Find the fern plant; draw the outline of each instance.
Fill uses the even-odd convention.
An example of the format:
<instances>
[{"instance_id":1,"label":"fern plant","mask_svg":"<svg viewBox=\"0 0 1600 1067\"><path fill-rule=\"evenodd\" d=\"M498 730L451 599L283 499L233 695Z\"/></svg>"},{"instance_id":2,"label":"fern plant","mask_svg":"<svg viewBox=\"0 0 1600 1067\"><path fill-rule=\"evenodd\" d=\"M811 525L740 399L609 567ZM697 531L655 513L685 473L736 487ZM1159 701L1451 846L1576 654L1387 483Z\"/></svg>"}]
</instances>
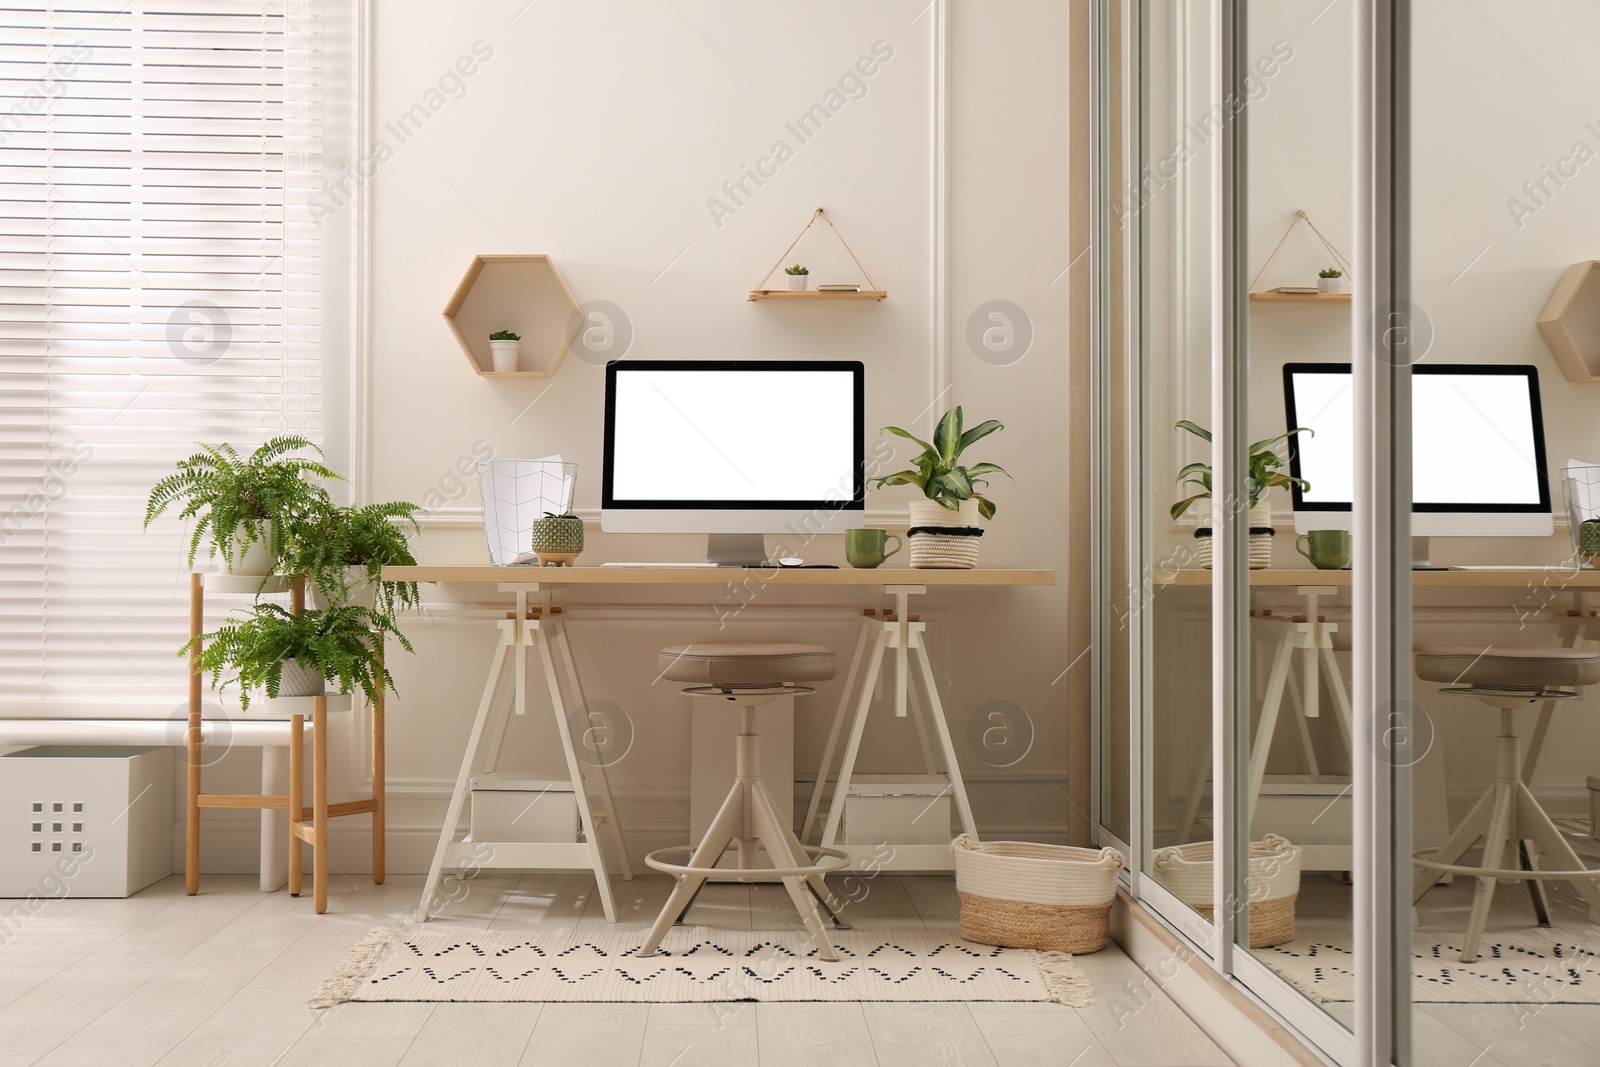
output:
<instances>
[{"instance_id":1,"label":"fern plant","mask_svg":"<svg viewBox=\"0 0 1600 1067\"><path fill-rule=\"evenodd\" d=\"M230 444L215 446L201 443L201 450L179 462L175 472L160 480L150 492L144 523L146 528L165 511L181 503L178 518L195 521L186 560L192 567L203 542L209 538L219 554L231 559L250 545L264 540L275 558L284 554L292 524L329 500L326 489L308 480L311 476L342 481L339 475L317 460L290 454L309 449L320 459L322 451L308 439L297 435L281 435L268 440L246 459Z\"/></svg>"},{"instance_id":2,"label":"fern plant","mask_svg":"<svg viewBox=\"0 0 1600 1067\"><path fill-rule=\"evenodd\" d=\"M200 667L211 676L212 689L220 691L230 684L239 685L241 706L247 710L252 693L264 691L269 698L279 695L285 661L291 660L322 675L334 690L348 694L360 689L375 706L380 691L395 689L392 676L377 653L382 636L389 633L406 652L414 651L408 640L396 631L391 620L374 611L346 604L296 615L276 603L257 603L244 614L187 643L179 655L187 654L196 641L201 642Z\"/></svg>"},{"instance_id":3,"label":"fern plant","mask_svg":"<svg viewBox=\"0 0 1600 1067\"><path fill-rule=\"evenodd\" d=\"M999 465L984 462L966 466L960 462L962 454L971 444L1004 427L998 420L988 420L969 430L963 430L963 408L956 406L945 413L937 424L932 443L926 442L900 427L888 426L881 431L895 434L921 445L923 450L913 461L913 468L875 479L878 486L909 484L917 486L927 498L952 511L958 511L963 500L975 499L983 519L992 519L996 511L995 505L977 490L988 485L986 474L1007 474Z\"/></svg>"},{"instance_id":4,"label":"fern plant","mask_svg":"<svg viewBox=\"0 0 1600 1067\"><path fill-rule=\"evenodd\" d=\"M381 569L390 565L416 566L408 534L421 532L414 516L421 508L411 502L397 501L347 507L317 506L288 531L284 570L308 578L332 606L347 602L350 592L347 569L355 566L364 569L364 580L375 584L375 608L380 616L390 618L401 608L417 608L421 601L416 583L382 582Z\"/></svg>"}]
</instances>

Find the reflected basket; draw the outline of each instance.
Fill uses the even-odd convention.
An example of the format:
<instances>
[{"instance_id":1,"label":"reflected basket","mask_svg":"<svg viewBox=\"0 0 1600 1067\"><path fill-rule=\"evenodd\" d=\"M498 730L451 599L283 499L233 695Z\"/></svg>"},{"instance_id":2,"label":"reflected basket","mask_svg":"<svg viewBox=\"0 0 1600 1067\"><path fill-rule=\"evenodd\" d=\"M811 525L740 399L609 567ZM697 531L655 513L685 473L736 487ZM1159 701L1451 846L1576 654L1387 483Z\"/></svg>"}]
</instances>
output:
<instances>
[{"instance_id":1,"label":"reflected basket","mask_svg":"<svg viewBox=\"0 0 1600 1067\"><path fill-rule=\"evenodd\" d=\"M1585 565L1592 567L1600 566L1600 466L1570 466L1562 469L1562 478L1575 557Z\"/></svg>"},{"instance_id":2,"label":"reflected basket","mask_svg":"<svg viewBox=\"0 0 1600 1067\"><path fill-rule=\"evenodd\" d=\"M529 549L534 522L546 515L565 515L573 507L578 464L554 459L521 460L494 459L479 463L478 472L484 531L491 562L497 566L536 562L538 557Z\"/></svg>"}]
</instances>

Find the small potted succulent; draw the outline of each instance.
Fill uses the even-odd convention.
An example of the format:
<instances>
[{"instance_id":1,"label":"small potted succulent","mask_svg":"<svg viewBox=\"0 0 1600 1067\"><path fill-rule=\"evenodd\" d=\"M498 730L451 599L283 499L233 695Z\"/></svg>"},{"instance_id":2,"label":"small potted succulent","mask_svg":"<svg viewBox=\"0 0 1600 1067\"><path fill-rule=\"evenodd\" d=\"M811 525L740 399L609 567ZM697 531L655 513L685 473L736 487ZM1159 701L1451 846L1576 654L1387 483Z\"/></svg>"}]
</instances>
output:
<instances>
[{"instance_id":1,"label":"small potted succulent","mask_svg":"<svg viewBox=\"0 0 1600 1067\"><path fill-rule=\"evenodd\" d=\"M414 515L421 509L411 502L398 501L346 507L329 505L317 509L291 529L282 569L286 572L305 576L313 608L323 609L347 603L377 611L386 618L400 609L419 607L420 600L416 583L383 582L380 572L384 566L416 566L409 535L421 532Z\"/></svg>"},{"instance_id":2,"label":"small potted succulent","mask_svg":"<svg viewBox=\"0 0 1600 1067\"><path fill-rule=\"evenodd\" d=\"M787 285L790 290L802 291L807 289L809 280L809 269L797 263L789 267L785 268L785 272Z\"/></svg>"},{"instance_id":3,"label":"small potted succulent","mask_svg":"<svg viewBox=\"0 0 1600 1067\"><path fill-rule=\"evenodd\" d=\"M1319 272L1318 291L1322 294L1336 294L1345 292L1346 282L1341 271L1332 267L1323 269Z\"/></svg>"},{"instance_id":4,"label":"small potted succulent","mask_svg":"<svg viewBox=\"0 0 1600 1067\"><path fill-rule=\"evenodd\" d=\"M520 335L510 330L499 330L491 333L489 339L493 370L497 373L515 372L518 368L520 353Z\"/></svg>"},{"instance_id":5,"label":"small potted succulent","mask_svg":"<svg viewBox=\"0 0 1600 1067\"><path fill-rule=\"evenodd\" d=\"M963 410L957 405L940 417L931 444L896 426L885 427L883 431L904 437L922 446L923 451L914 459L912 468L875 479L879 487L905 484L918 486L924 498L912 501L909 508L910 563L915 568L972 568L976 563L979 539L984 532L978 521L992 519L997 508L979 490L987 486L987 475L1007 473L994 463L962 464L962 453L975 442L1004 427L994 419L965 430Z\"/></svg>"},{"instance_id":6,"label":"small potted succulent","mask_svg":"<svg viewBox=\"0 0 1600 1067\"><path fill-rule=\"evenodd\" d=\"M359 688L374 704L381 689L394 690L393 680L378 651L383 635L392 635L408 653L413 650L406 638L395 630L391 621L365 608L347 604L321 611L308 610L298 615L275 603L257 603L249 610L185 645L179 655L186 655L195 641L201 642L200 667L211 676L213 689L220 690L235 682L240 688L240 706L247 711L252 697L321 696L330 684L339 693L351 694Z\"/></svg>"},{"instance_id":7,"label":"small potted succulent","mask_svg":"<svg viewBox=\"0 0 1600 1067\"><path fill-rule=\"evenodd\" d=\"M1266 499L1267 492L1274 487L1297 485L1303 490L1310 488L1309 483L1282 472L1285 460L1274 451L1274 446L1298 433L1313 433L1307 428L1296 428L1275 437L1251 443L1248 447L1248 471L1246 481L1249 497L1249 565L1253 570L1270 567L1274 529L1271 524L1271 505ZM1177 486L1199 490L1172 505L1170 512L1172 519L1178 520L1198 501L1211 499L1213 471L1208 463L1201 461L1188 464L1179 471L1176 480ZM1198 561L1204 568L1212 565L1212 527L1203 526L1195 530ZM1191 433L1209 444L1212 440L1212 433L1188 420L1179 420L1175 428Z\"/></svg>"},{"instance_id":8,"label":"small potted succulent","mask_svg":"<svg viewBox=\"0 0 1600 1067\"><path fill-rule=\"evenodd\" d=\"M584 529L582 519L569 511L563 514L547 513L532 523L532 549L538 557L540 566L570 566L584 548Z\"/></svg>"},{"instance_id":9,"label":"small potted succulent","mask_svg":"<svg viewBox=\"0 0 1600 1067\"><path fill-rule=\"evenodd\" d=\"M220 566L226 573L264 577L272 573L277 560L287 551L289 532L297 522L329 504L327 491L307 478L343 479L317 460L290 454L307 449L321 458L321 450L304 437L286 434L268 440L245 459L232 445L201 445L201 450L178 463L176 471L156 483L148 498L144 527L180 501L179 519L194 520L187 560L192 567L203 543L208 541Z\"/></svg>"}]
</instances>

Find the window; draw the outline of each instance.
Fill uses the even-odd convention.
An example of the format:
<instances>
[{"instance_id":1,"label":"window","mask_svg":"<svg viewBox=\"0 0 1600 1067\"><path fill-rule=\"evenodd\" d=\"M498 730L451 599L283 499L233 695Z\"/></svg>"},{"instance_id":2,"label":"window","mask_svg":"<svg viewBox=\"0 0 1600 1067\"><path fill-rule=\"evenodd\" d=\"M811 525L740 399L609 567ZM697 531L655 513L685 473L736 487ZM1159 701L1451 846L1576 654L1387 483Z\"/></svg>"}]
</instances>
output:
<instances>
[{"instance_id":1,"label":"window","mask_svg":"<svg viewBox=\"0 0 1600 1067\"><path fill-rule=\"evenodd\" d=\"M323 267L329 231L312 213L325 162L326 82L342 77L322 52L323 25L309 0L182 0L179 4L88 0L64 8L44 0L19 0L0 10L0 711L77 706L102 716L134 703L174 710L184 697L184 663L175 653L188 631L183 531L171 520L142 532L144 498L151 484L203 440L250 448L275 433L294 431L322 440Z\"/></svg>"}]
</instances>

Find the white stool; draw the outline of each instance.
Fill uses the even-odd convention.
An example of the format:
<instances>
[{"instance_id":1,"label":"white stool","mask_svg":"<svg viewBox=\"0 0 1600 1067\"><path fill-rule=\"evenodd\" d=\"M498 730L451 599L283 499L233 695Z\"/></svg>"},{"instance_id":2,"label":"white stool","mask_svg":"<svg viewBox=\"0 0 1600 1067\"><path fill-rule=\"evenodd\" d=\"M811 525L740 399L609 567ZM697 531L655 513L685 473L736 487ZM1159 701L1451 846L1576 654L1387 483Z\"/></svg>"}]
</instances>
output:
<instances>
[{"instance_id":1,"label":"white stool","mask_svg":"<svg viewBox=\"0 0 1600 1067\"><path fill-rule=\"evenodd\" d=\"M1532 767L1524 767L1521 742L1514 728L1513 710L1546 700L1574 698L1580 694L1568 688L1600 683L1600 653L1569 647L1429 647L1416 653L1417 674L1424 680L1449 683L1442 693L1472 696L1501 711L1495 780L1458 827L1431 857L1425 851L1415 856L1414 905L1446 872L1475 877L1478 881L1460 961L1476 961L1497 881L1528 881L1541 925L1549 925L1539 881L1569 881L1590 906L1590 921L1600 921L1600 869L1587 869L1525 784ZM1536 870L1523 842L1530 840L1562 869ZM1481 837L1484 841L1481 866L1471 867L1456 862ZM1507 847L1515 846L1521 854L1520 868L1502 868Z\"/></svg>"},{"instance_id":2,"label":"white stool","mask_svg":"<svg viewBox=\"0 0 1600 1067\"><path fill-rule=\"evenodd\" d=\"M760 775L759 738L754 728L755 709L779 696L814 692L793 682L829 680L834 676L834 652L814 645L751 643L704 643L670 647L659 653L660 676L676 681L699 683L683 692L734 703L742 709L742 729L737 739L736 780L698 846L679 846L650 852L645 861L650 867L674 875L678 882L637 955L654 956L669 927L680 921L706 881L783 881L822 959L838 959L816 905L820 901L837 928L848 928L842 917L843 904L828 890L824 875L847 866L850 857L838 849L803 846L770 798ZM716 867L725 850L737 841L737 865L731 868ZM773 866L758 866L757 843L764 847ZM685 855L687 863L671 861Z\"/></svg>"}]
</instances>

